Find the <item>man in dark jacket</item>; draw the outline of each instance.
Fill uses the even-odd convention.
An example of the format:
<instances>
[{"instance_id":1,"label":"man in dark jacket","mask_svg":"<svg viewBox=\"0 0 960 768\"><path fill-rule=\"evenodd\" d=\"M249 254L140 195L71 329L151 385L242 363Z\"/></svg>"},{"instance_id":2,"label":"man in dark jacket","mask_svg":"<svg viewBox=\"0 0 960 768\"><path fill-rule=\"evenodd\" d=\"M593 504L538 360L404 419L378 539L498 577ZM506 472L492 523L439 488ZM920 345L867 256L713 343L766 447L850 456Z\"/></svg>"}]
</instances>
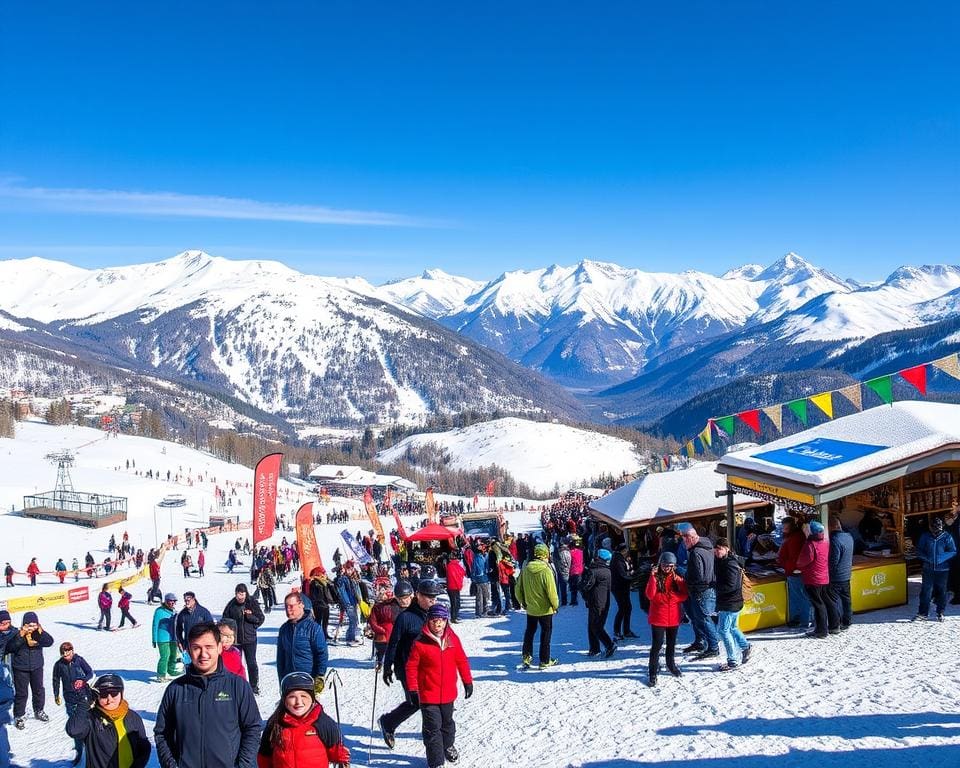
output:
<instances>
[{"instance_id":1,"label":"man in dark jacket","mask_svg":"<svg viewBox=\"0 0 960 768\"><path fill-rule=\"evenodd\" d=\"M106 674L99 677L91 690L85 689L79 702L67 721L66 730L68 734L86 747L86 768L145 768L151 753L151 745L147 737L142 719L129 705L123 696L124 683L118 674Z\"/></svg>"},{"instance_id":2,"label":"man in dark jacket","mask_svg":"<svg viewBox=\"0 0 960 768\"><path fill-rule=\"evenodd\" d=\"M581 582L581 589L588 612L588 637L589 647L588 656L595 657L601 655L601 643L604 647L603 658L609 658L616 650L616 645L604 629L609 610L612 579L610 565L612 554L606 549L602 548L597 551L597 555Z\"/></svg>"},{"instance_id":3,"label":"man in dark jacket","mask_svg":"<svg viewBox=\"0 0 960 768\"><path fill-rule=\"evenodd\" d=\"M311 603L312 615L323 631L325 641L331 641L328 628L330 613L330 604L337 602L332 592L332 584L326 577L326 572L321 566L313 569L309 583L308 592Z\"/></svg>"},{"instance_id":4,"label":"man in dark jacket","mask_svg":"<svg viewBox=\"0 0 960 768\"><path fill-rule=\"evenodd\" d=\"M630 630L630 622L632 611L632 606L630 592L634 574L632 564L629 558L629 551L627 543L622 543L614 554L611 563L612 593L617 605L617 610L614 618L613 637L615 641L625 638L632 638L638 636Z\"/></svg>"},{"instance_id":5,"label":"man in dark jacket","mask_svg":"<svg viewBox=\"0 0 960 768\"><path fill-rule=\"evenodd\" d=\"M45 690L43 683L43 649L53 646L54 638L40 626L36 612L25 612L21 630L7 641L6 653L10 655L15 688L14 712L15 726L22 731L25 727L24 717L28 692L32 692L32 701L35 718L43 722L49 722L49 716L44 712Z\"/></svg>"},{"instance_id":6,"label":"man in dark jacket","mask_svg":"<svg viewBox=\"0 0 960 768\"><path fill-rule=\"evenodd\" d=\"M730 671L747 662L751 652L751 646L738 627L738 617L744 606L743 593L743 567L738 557L730 549L728 539L721 537L716 540L714 547L715 551L716 607L718 614L718 634L724 645L727 657L726 662L720 665L719 671Z\"/></svg>"},{"instance_id":7,"label":"man in dark jacket","mask_svg":"<svg viewBox=\"0 0 960 768\"><path fill-rule=\"evenodd\" d=\"M832 599L836 603L840 621L839 627L841 631L847 630L852 622L852 607L850 586L854 551L854 541L852 535L843 530L839 517L831 516L829 523L829 592L828 599Z\"/></svg>"},{"instance_id":8,"label":"man in dark jacket","mask_svg":"<svg viewBox=\"0 0 960 768\"><path fill-rule=\"evenodd\" d=\"M684 653L695 652L698 659L719 657L719 636L712 617L716 609L716 594L714 568L715 555L712 541L708 538L700 536L691 523L680 523L677 527L688 555L686 577L689 595L687 609L695 635L695 642L684 649Z\"/></svg>"},{"instance_id":9,"label":"man in dark jacket","mask_svg":"<svg viewBox=\"0 0 960 768\"><path fill-rule=\"evenodd\" d=\"M61 658L54 664L52 674L52 684L55 702L58 706L64 701L68 719L79 706L89 707L90 701L88 681L93 677L92 669L83 657L76 653L71 643L63 642L59 649ZM73 764L79 764L83 749L83 738L74 737L76 753ZM61 700L61 686L64 694Z\"/></svg>"},{"instance_id":10,"label":"man in dark jacket","mask_svg":"<svg viewBox=\"0 0 960 768\"><path fill-rule=\"evenodd\" d=\"M240 647L244 655L248 671L250 684L255 694L259 694L259 672L256 658L257 642L257 628L264 623L264 614L258 602L250 598L245 584L241 583L236 586L235 597L225 607L222 613L222 617L232 619L237 625L236 645Z\"/></svg>"},{"instance_id":11,"label":"man in dark jacket","mask_svg":"<svg viewBox=\"0 0 960 768\"><path fill-rule=\"evenodd\" d=\"M253 692L246 680L225 670L220 658L221 648L219 631L215 624L197 624L188 634L188 649L192 663L187 668L186 673L168 685L157 712L154 734L160 766L164 768L255 768L261 730L261 718Z\"/></svg>"},{"instance_id":12,"label":"man in dark jacket","mask_svg":"<svg viewBox=\"0 0 960 768\"><path fill-rule=\"evenodd\" d=\"M416 599L411 605L399 614L393 626L384 657L383 668L383 681L388 686L394 681L394 669L404 692L404 699L395 709L379 718L379 723L385 743L390 748L394 748L396 728L420 709L409 702L409 690L405 674L407 661L413 644L422 632L428 609L434 604L441 591L440 585L434 580L422 579L416 587Z\"/></svg>"},{"instance_id":13,"label":"man in dark jacket","mask_svg":"<svg viewBox=\"0 0 960 768\"><path fill-rule=\"evenodd\" d=\"M292 672L303 672L311 675L315 682L315 692L318 696L323 690L328 658L328 648L319 625L311 618L309 610L304 604L302 594L298 592L292 592L285 597L284 604L287 620L278 630L276 662L279 681Z\"/></svg>"},{"instance_id":14,"label":"man in dark jacket","mask_svg":"<svg viewBox=\"0 0 960 768\"><path fill-rule=\"evenodd\" d=\"M199 604L193 591L186 591L184 595L184 608L179 611L175 624L175 629L178 649L182 652L187 650L187 638L192 627L201 623L212 623L213 619L208 609Z\"/></svg>"}]
</instances>

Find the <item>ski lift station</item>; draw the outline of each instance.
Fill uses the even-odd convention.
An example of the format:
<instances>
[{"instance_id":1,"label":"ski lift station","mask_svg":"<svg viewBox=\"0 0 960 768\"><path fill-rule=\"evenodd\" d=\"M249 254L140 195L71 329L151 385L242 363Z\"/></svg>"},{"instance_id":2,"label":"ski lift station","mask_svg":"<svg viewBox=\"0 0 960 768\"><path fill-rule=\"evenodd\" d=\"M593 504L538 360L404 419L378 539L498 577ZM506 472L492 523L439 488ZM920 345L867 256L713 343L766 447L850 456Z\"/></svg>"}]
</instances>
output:
<instances>
[{"instance_id":1,"label":"ski lift station","mask_svg":"<svg viewBox=\"0 0 960 768\"><path fill-rule=\"evenodd\" d=\"M126 497L119 497L106 494L78 491L74 489L70 471L74 461L74 454L68 450L63 452L47 454L45 458L57 466L57 478L54 490L23 497L23 515L27 517L68 523L87 527L98 528L126 521L128 501Z\"/></svg>"}]
</instances>

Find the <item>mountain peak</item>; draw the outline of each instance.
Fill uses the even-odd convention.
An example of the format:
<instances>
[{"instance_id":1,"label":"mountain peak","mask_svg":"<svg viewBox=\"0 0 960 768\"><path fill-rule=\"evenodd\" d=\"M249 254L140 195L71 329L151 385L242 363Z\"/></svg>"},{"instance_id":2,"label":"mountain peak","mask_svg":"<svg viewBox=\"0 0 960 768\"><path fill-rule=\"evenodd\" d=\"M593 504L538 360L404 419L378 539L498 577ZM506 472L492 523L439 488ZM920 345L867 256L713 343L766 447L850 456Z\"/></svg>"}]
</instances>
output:
<instances>
[{"instance_id":1,"label":"mountain peak","mask_svg":"<svg viewBox=\"0 0 960 768\"><path fill-rule=\"evenodd\" d=\"M729 270L722 275L721 279L727 280L736 279L753 280L759 276L764 270L764 266L757 264L748 264Z\"/></svg>"}]
</instances>

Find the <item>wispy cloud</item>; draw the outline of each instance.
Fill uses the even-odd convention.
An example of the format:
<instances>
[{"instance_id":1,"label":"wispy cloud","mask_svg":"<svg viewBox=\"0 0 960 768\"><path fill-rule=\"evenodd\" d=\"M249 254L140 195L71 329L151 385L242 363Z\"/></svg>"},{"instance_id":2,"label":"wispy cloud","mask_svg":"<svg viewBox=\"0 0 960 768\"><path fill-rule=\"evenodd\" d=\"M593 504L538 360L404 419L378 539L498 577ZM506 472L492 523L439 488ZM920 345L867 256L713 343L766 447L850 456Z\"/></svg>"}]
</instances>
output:
<instances>
[{"instance_id":1,"label":"wispy cloud","mask_svg":"<svg viewBox=\"0 0 960 768\"><path fill-rule=\"evenodd\" d=\"M322 206L267 202L241 198L184 194L175 192L149 192L77 188L53 188L25 186L14 181L0 179L0 206L4 200L18 202L18 207L90 214L174 217L290 222L313 224L390 227L423 227L444 226L440 222L387 212L340 209Z\"/></svg>"}]
</instances>

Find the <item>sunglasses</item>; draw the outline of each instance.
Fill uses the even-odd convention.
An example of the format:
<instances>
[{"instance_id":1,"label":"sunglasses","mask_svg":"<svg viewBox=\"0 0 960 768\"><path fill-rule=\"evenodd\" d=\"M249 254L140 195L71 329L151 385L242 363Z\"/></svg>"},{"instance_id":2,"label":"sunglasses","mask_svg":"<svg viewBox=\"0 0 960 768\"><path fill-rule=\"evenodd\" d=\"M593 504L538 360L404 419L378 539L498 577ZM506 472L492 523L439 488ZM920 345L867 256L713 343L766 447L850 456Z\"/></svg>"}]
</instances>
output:
<instances>
[{"instance_id":1,"label":"sunglasses","mask_svg":"<svg viewBox=\"0 0 960 768\"><path fill-rule=\"evenodd\" d=\"M105 699L121 697L122 696L122 692L118 690L112 690L108 691L102 691L98 693L98 699L104 700Z\"/></svg>"},{"instance_id":2,"label":"sunglasses","mask_svg":"<svg viewBox=\"0 0 960 768\"><path fill-rule=\"evenodd\" d=\"M74 652L74 648L67 648L62 650L61 655L66 655Z\"/></svg>"}]
</instances>

